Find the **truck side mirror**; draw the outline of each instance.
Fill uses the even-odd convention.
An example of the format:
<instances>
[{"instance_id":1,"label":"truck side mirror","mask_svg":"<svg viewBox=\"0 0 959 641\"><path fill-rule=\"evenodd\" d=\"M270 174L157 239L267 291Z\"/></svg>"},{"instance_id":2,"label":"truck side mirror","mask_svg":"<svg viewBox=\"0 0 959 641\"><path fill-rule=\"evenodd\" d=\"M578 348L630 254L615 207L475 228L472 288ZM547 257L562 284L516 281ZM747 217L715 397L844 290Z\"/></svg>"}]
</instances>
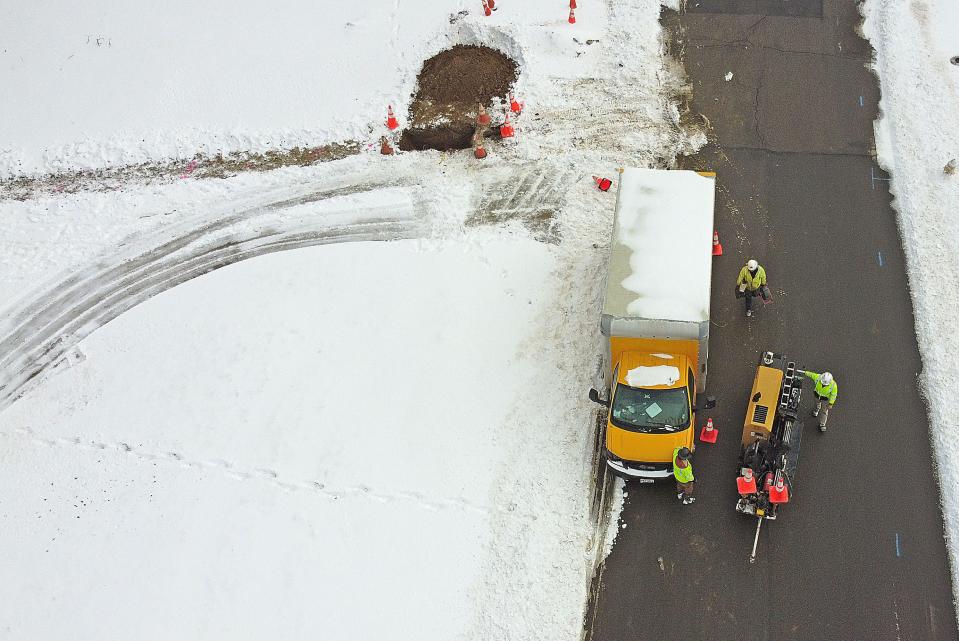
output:
<instances>
[{"instance_id":1,"label":"truck side mirror","mask_svg":"<svg viewBox=\"0 0 959 641\"><path fill-rule=\"evenodd\" d=\"M609 402L604 400L600 398L597 389L591 388L589 392L589 399L594 402L607 407L609 406Z\"/></svg>"}]
</instances>

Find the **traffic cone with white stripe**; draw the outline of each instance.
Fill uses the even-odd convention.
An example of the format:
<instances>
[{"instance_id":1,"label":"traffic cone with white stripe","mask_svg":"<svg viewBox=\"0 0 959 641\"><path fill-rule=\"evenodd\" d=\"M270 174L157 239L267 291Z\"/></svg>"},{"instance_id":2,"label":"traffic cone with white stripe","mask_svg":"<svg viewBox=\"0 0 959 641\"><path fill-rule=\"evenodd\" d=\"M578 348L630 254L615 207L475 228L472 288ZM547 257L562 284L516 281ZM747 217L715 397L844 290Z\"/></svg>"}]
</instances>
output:
<instances>
[{"instance_id":1,"label":"traffic cone with white stripe","mask_svg":"<svg viewBox=\"0 0 959 641\"><path fill-rule=\"evenodd\" d=\"M712 256L721 256L723 253L723 248L719 240L718 231L714 230L712 246Z\"/></svg>"},{"instance_id":2,"label":"traffic cone with white stripe","mask_svg":"<svg viewBox=\"0 0 959 641\"><path fill-rule=\"evenodd\" d=\"M737 478L737 487L739 494L744 496L750 494L756 493L757 489L756 482L752 469L748 467L742 469L743 474Z\"/></svg>"},{"instance_id":3,"label":"traffic cone with white stripe","mask_svg":"<svg viewBox=\"0 0 959 641\"><path fill-rule=\"evenodd\" d=\"M718 436L719 430L714 427L712 418L708 418L706 423L702 429L700 435L700 441L707 443L716 443Z\"/></svg>"}]
</instances>

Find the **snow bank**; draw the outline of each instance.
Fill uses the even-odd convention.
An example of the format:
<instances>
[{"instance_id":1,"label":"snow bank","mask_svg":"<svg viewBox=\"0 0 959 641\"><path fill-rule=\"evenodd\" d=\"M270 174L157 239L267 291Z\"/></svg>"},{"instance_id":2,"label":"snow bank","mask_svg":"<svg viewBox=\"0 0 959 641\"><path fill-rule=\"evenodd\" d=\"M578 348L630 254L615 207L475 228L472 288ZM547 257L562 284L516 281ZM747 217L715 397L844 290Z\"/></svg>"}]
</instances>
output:
<instances>
[{"instance_id":1,"label":"snow bank","mask_svg":"<svg viewBox=\"0 0 959 641\"><path fill-rule=\"evenodd\" d=\"M875 66L881 85L880 119L876 123L877 148L881 164L891 175L890 190L894 198L907 263L918 339L923 363L921 382L928 401L934 449L937 457L946 526L955 586L959 586L959 446L959 399L954 391L959 387L959 337L953 328L959 314L959 175L949 175L942 170L949 160L959 156L959 68L948 61L959 52L959 6L950 0L916 0L907 4L896 0L867 0L862 9L865 19L863 30L876 50Z\"/></svg>"},{"instance_id":2,"label":"snow bank","mask_svg":"<svg viewBox=\"0 0 959 641\"><path fill-rule=\"evenodd\" d=\"M539 242L486 237L481 254L473 244L454 243L426 252L410 241L302 249L249 260L186 283L139 306L81 342L76 362L2 415L3 482L19 490L5 500L8 518L0 540L19 551L2 561L6 575L25 578L0 587L0 625L22 638L204 638L204 630L239 638L409 638L488 638L480 632L494 618L504 630L540 623L563 638L577 637L591 561L581 543L590 538L586 453L562 444L583 439L589 416L567 385L538 385L538 368L578 354L551 345L542 317L558 297L555 253ZM497 594L544 590L515 615L493 607ZM497 540L500 531L523 530L522 539ZM513 469L535 459L534 475ZM118 590L125 592L124 608L115 609ZM374 608L377 616L363 616L360 606Z\"/></svg>"}]
</instances>

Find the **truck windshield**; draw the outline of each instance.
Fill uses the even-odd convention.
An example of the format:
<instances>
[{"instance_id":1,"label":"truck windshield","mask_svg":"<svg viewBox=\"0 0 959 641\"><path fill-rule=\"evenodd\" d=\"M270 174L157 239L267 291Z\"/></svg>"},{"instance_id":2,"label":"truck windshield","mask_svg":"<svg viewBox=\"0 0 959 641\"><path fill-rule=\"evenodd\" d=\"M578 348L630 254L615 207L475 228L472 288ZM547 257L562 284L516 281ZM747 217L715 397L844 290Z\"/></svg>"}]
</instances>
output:
<instances>
[{"instance_id":1,"label":"truck windshield","mask_svg":"<svg viewBox=\"0 0 959 641\"><path fill-rule=\"evenodd\" d=\"M617 386L610 414L610 419L613 425L631 431L647 433L667 433L679 431L689 426L690 416L690 408L686 388L672 389L647 389L633 388L622 384Z\"/></svg>"}]
</instances>

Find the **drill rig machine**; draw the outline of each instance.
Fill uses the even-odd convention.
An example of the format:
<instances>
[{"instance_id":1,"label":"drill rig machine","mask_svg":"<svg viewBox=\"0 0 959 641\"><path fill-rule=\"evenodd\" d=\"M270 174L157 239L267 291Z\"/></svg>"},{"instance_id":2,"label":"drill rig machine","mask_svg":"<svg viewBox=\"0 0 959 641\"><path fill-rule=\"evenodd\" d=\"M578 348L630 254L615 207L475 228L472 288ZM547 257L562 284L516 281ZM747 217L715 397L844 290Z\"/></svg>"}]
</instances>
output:
<instances>
[{"instance_id":1,"label":"drill rig machine","mask_svg":"<svg viewBox=\"0 0 959 641\"><path fill-rule=\"evenodd\" d=\"M784 356L770 352L763 352L755 376L744 422L737 486L740 495L735 511L758 518L750 562L755 562L761 526L764 520L775 520L782 505L789 502L796 473L802 432L802 423L798 421L802 382L795 362L787 362Z\"/></svg>"}]
</instances>

